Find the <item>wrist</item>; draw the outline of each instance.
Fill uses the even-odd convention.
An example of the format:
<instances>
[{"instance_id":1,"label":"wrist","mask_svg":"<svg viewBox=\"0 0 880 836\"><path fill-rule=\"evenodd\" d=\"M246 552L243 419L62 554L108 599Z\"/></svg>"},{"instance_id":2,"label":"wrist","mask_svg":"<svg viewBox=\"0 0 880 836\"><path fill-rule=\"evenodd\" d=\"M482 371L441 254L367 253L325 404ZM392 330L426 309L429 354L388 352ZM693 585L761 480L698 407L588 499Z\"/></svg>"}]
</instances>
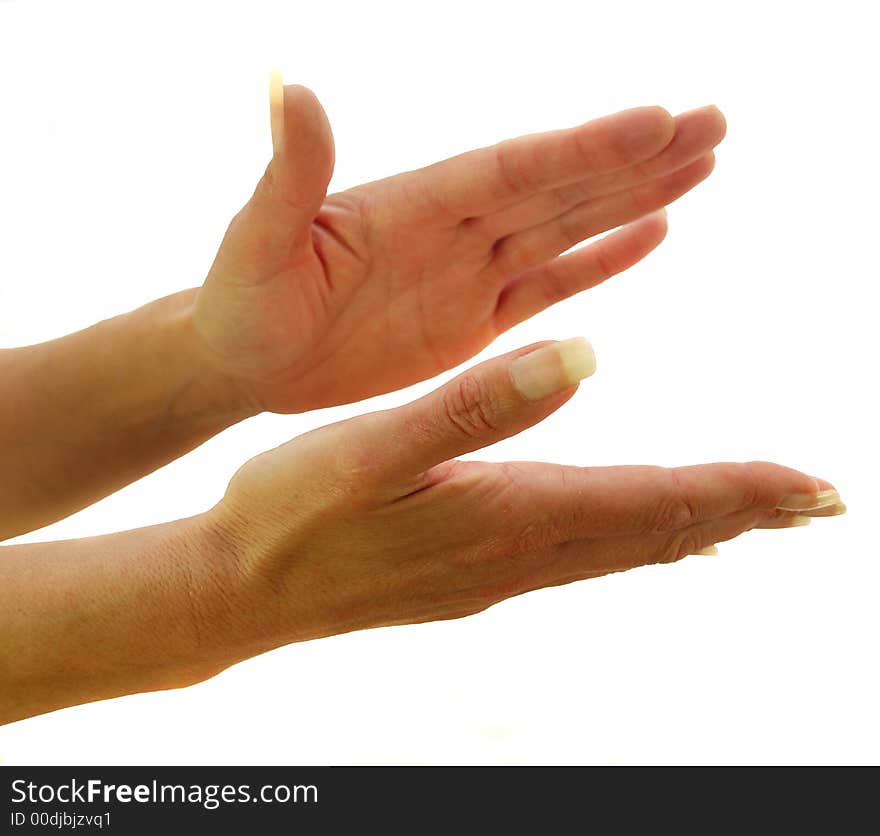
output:
<instances>
[{"instance_id":1,"label":"wrist","mask_svg":"<svg viewBox=\"0 0 880 836\"><path fill-rule=\"evenodd\" d=\"M236 554L213 519L210 511L164 525L164 543L154 557L171 595L167 598L156 596L157 614L171 626L156 637L159 643L152 653L146 652L149 683L138 691L185 687L209 679L234 664L270 648L254 621L261 611L243 585Z\"/></svg>"},{"instance_id":2,"label":"wrist","mask_svg":"<svg viewBox=\"0 0 880 836\"><path fill-rule=\"evenodd\" d=\"M185 606L190 627L188 651L181 657L179 678L186 679L194 671L199 672L198 679L207 679L234 664L288 642L281 636L280 621L264 579L259 578L248 559L255 544L248 544L226 517L221 503L208 511L175 523L174 548L179 558L179 569L186 592Z\"/></svg>"},{"instance_id":3,"label":"wrist","mask_svg":"<svg viewBox=\"0 0 880 836\"><path fill-rule=\"evenodd\" d=\"M153 302L161 333L163 365L171 371L176 383L169 404L169 417L178 418L185 415L187 420L204 424L207 428L222 429L261 412L261 407L236 378L224 372L214 359L195 325L194 315L198 289L192 288Z\"/></svg>"}]
</instances>

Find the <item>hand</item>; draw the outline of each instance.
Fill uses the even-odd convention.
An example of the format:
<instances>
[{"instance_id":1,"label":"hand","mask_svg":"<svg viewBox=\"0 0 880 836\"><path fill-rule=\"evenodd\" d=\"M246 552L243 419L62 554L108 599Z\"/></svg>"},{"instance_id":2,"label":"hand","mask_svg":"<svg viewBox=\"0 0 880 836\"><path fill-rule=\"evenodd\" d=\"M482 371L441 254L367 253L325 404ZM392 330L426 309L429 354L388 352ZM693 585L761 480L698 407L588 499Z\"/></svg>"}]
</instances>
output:
<instances>
[{"instance_id":1,"label":"hand","mask_svg":"<svg viewBox=\"0 0 880 836\"><path fill-rule=\"evenodd\" d=\"M550 305L630 267L660 243L666 232L664 207L703 180L714 168L713 148L725 135L724 117L714 106L672 117L659 106L629 110L570 129L522 137L326 197L335 160L328 118L311 91L299 86L279 87L273 112L275 154L249 203L233 219L195 304L195 325L214 364L234 381L254 410L296 412L358 400L427 379L468 359L508 329ZM559 256L578 242L619 226L620 230L584 248Z\"/></svg>"},{"instance_id":2,"label":"hand","mask_svg":"<svg viewBox=\"0 0 880 836\"><path fill-rule=\"evenodd\" d=\"M576 381L592 372L593 354L583 339L527 347L477 366L426 397L396 409L369 414L313 431L250 461L234 477L223 500L205 515L204 523L222 548L207 560L219 578L229 605L223 631L214 623L201 632L207 635L225 635L240 648L238 658L290 642L370 627L460 617L483 610L497 601L530 590L654 563L672 562L755 528L800 524L806 516L840 513L839 497L828 482L769 462L720 463L674 468L639 466L586 468L527 462L493 463L453 460L542 421L574 395Z\"/></svg>"},{"instance_id":3,"label":"hand","mask_svg":"<svg viewBox=\"0 0 880 836\"><path fill-rule=\"evenodd\" d=\"M533 463L490 464L451 459L518 432L542 420L574 395L576 381L591 373L594 362L588 343L578 340L534 345L483 364L415 403L318 429L249 462L235 475L222 501L207 513L161 525L90 538L3 547L0 563L0 669L3 673L0 724L75 704L141 691L180 687L204 680L240 660L287 643L368 627L459 617L521 592L655 562L673 561L751 528L793 525L816 516L830 516L845 511L830 483L769 462L727 463L669 469L656 467L582 468Z\"/></svg>"}]
</instances>

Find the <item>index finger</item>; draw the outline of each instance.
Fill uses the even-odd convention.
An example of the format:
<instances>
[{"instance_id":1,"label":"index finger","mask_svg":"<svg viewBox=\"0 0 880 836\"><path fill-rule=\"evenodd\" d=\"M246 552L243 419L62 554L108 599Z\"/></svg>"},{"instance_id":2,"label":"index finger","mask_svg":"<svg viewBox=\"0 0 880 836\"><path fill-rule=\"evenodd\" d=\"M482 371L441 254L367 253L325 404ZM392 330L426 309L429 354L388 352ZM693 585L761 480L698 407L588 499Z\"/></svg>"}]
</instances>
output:
<instances>
[{"instance_id":1,"label":"index finger","mask_svg":"<svg viewBox=\"0 0 880 836\"><path fill-rule=\"evenodd\" d=\"M590 121L576 127L522 136L462 154L410 173L424 182L419 185L450 215L458 220L492 213L541 191L558 187L598 174L614 171L653 157L671 142L675 132L674 119L662 106L636 107Z\"/></svg>"}]
</instances>

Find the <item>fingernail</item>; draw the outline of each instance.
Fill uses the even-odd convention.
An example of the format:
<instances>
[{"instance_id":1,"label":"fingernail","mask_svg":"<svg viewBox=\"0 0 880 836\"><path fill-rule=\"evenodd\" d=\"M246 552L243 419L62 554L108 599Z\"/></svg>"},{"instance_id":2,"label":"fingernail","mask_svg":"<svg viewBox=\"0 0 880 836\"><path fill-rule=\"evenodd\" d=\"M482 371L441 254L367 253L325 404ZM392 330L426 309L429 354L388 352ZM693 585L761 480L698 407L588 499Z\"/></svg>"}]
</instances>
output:
<instances>
[{"instance_id":1,"label":"fingernail","mask_svg":"<svg viewBox=\"0 0 880 836\"><path fill-rule=\"evenodd\" d=\"M781 518L768 520L756 526L756 528L763 529L774 529L804 526L811 524L812 518L808 516L801 515L797 515L789 518Z\"/></svg>"},{"instance_id":2,"label":"fingernail","mask_svg":"<svg viewBox=\"0 0 880 836\"><path fill-rule=\"evenodd\" d=\"M791 510L798 511L813 510L840 503L841 499L837 491L833 489L829 489L813 493L806 493L794 494L784 497L776 507L781 510Z\"/></svg>"},{"instance_id":3,"label":"fingernail","mask_svg":"<svg viewBox=\"0 0 880 836\"><path fill-rule=\"evenodd\" d=\"M576 337L549 345L522 356L513 361L510 366L510 373L514 386L527 400L537 401L571 386L594 373L596 366L595 354L589 341L582 337Z\"/></svg>"},{"instance_id":4,"label":"fingernail","mask_svg":"<svg viewBox=\"0 0 880 836\"><path fill-rule=\"evenodd\" d=\"M274 154L277 156L283 148L284 128L284 92L282 72L276 68L271 68L269 77L270 124Z\"/></svg>"},{"instance_id":5,"label":"fingernail","mask_svg":"<svg viewBox=\"0 0 880 836\"><path fill-rule=\"evenodd\" d=\"M846 504L839 502L832 505L817 509L803 512L810 517L827 517L845 514L847 510Z\"/></svg>"},{"instance_id":6,"label":"fingernail","mask_svg":"<svg viewBox=\"0 0 880 836\"><path fill-rule=\"evenodd\" d=\"M699 550L694 554L710 556L718 555L718 549L716 545L711 545Z\"/></svg>"}]
</instances>

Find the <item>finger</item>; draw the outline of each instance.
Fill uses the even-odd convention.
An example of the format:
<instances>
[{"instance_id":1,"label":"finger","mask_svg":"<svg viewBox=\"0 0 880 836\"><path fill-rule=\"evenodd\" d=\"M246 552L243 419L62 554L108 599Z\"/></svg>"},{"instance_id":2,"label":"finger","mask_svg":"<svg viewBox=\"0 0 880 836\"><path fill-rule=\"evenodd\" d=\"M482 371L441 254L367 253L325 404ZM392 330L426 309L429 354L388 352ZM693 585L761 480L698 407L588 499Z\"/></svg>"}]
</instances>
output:
<instances>
[{"instance_id":1,"label":"finger","mask_svg":"<svg viewBox=\"0 0 880 836\"><path fill-rule=\"evenodd\" d=\"M820 488L816 478L776 463L754 461L750 462L724 462L672 468L644 466L592 467L582 468L533 463L518 463L519 482L515 492L520 497L521 513L527 519L541 520L546 527L547 545L572 539L679 531L693 525L749 509L770 511L790 496L819 495Z\"/></svg>"},{"instance_id":2,"label":"finger","mask_svg":"<svg viewBox=\"0 0 880 836\"><path fill-rule=\"evenodd\" d=\"M220 254L225 272L242 281L261 278L278 269L290 258L291 250L310 241L311 224L323 203L334 166L334 144L328 119L319 101L310 89L297 85L281 86L280 74L273 72L270 82L270 117L274 154L252 197L235 218L227 231Z\"/></svg>"},{"instance_id":3,"label":"finger","mask_svg":"<svg viewBox=\"0 0 880 836\"><path fill-rule=\"evenodd\" d=\"M507 285L499 296L495 316L496 329L500 332L508 329L556 303L577 293L597 285L614 275L622 272L642 259L662 242L667 232L667 218L665 209L660 209L571 254L558 257L520 275Z\"/></svg>"},{"instance_id":4,"label":"finger","mask_svg":"<svg viewBox=\"0 0 880 836\"><path fill-rule=\"evenodd\" d=\"M769 512L759 509L749 508L720 517L707 520L679 531L665 534L625 536L596 541L581 539L562 544L557 547L559 558L553 568L560 581L571 580L582 577L594 577L647 565L675 562L723 541L730 540L752 529Z\"/></svg>"},{"instance_id":5,"label":"finger","mask_svg":"<svg viewBox=\"0 0 880 836\"><path fill-rule=\"evenodd\" d=\"M397 409L374 414L374 420L363 423L358 443L385 452L381 465L372 471L377 483L396 485L454 457L479 449L520 432L546 418L573 395L578 382L595 372L595 356L589 342L582 337L569 340L534 345L491 360L472 368L423 398Z\"/></svg>"},{"instance_id":6,"label":"finger","mask_svg":"<svg viewBox=\"0 0 880 836\"><path fill-rule=\"evenodd\" d=\"M761 528L774 512L766 507L750 506L721 516L707 519L676 531L567 540L527 555L529 560L517 562L523 569L523 577L518 594L545 587L562 585L656 563L671 563L690 555L705 553L717 554L716 544L733 539L755 528ZM749 464L764 466L764 461ZM817 480L827 485L825 480Z\"/></svg>"},{"instance_id":7,"label":"finger","mask_svg":"<svg viewBox=\"0 0 880 836\"><path fill-rule=\"evenodd\" d=\"M623 571L646 565L675 562L686 556L697 554L718 542L732 539L748 531L769 512L750 508L698 524L682 531L665 534L617 536L608 538L571 540L530 555L528 561L518 562L524 569L523 592L545 587L561 585Z\"/></svg>"},{"instance_id":8,"label":"finger","mask_svg":"<svg viewBox=\"0 0 880 836\"><path fill-rule=\"evenodd\" d=\"M573 128L523 136L462 154L411 173L423 183L423 193L434 195L437 204L455 221L494 212L533 193L574 182L595 174L616 170L654 156L671 141L675 125L669 113L661 107L640 107L596 119Z\"/></svg>"},{"instance_id":9,"label":"finger","mask_svg":"<svg viewBox=\"0 0 880 836\"><path fill-rule=\"evenodd\" d=\"M714 166L714 155L710 152L682 169L630 190L581 204L548 222L507 237L497 243L491 266L502 276L515 276L547 261L592 236L633 221L670 203L687 193L710 174Z\"/></svg>"},{"instance_id":10,"label":"finger","mask_svg":"<svg viewBox=\"0 0 880 836\"><path fill-rule=\"evenodd\" d=\"M494 241L514 233L551 220L583 202L626 190L682 168L710 151L723 140L726 130L725 118L715 106L709 106L675 116L675 134L671 142L657 155L628 167L613 172L595 175L561 187L541 192L506 208L479 219L477 226L486 239Z\"/></svg>"},{"instance_id":11,"label":"finger","mask_svg":"<svg viewBox=\"0 0 880 836\"><path fill-rule=\"evenodd\" d=\"M583 200L617 193L677 171L706 155L722 142L726 134L726 119L717 107L709 106L684 113L676 117L676 135L660 154L622 171L598 176L591 179L588 194L579 201L579 194L576 188L577 184L572 185L570 198L572 207Z\"/></svg>"},{"instance_id":12,"label":"finger","mask_svg":"<svg viewBox=\"0 0 880 836\"><path fill-rule=\"evenodd\" d=\"M270 84L270 119L273 143L273 158L256 190L252 203L265 212L264 222L272 224L284 232L290 229L307 229L322 205L334 166L334 145L329 121L323 108L313 92L302 85L281 86L281 75L274 70Z\"/></svg>"}]
</instances>

